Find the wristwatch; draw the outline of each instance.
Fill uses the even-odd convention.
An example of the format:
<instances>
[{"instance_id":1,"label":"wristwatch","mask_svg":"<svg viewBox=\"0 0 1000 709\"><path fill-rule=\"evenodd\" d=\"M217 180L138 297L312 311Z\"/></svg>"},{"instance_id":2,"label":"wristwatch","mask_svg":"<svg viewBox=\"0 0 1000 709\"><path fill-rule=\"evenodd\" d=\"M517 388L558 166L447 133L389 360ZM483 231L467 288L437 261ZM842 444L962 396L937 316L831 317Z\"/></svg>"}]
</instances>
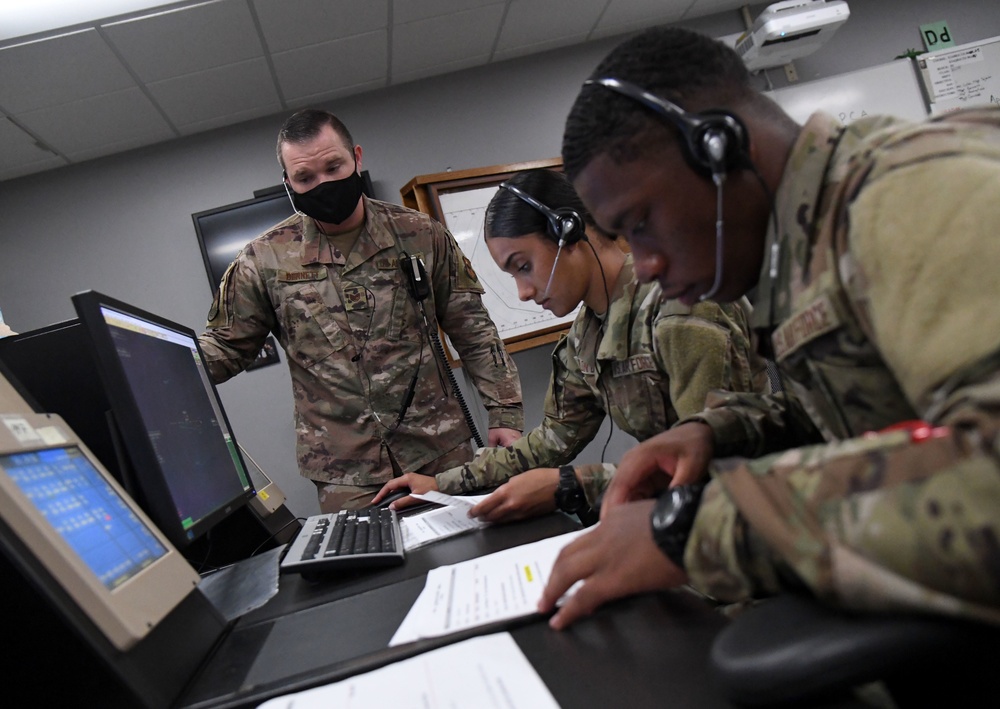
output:
<instances>
[{"instance_id":1,"label":"wristwatch","mask_svg":"<svg viewBox=\"0 0 1000 709\"><path fill-rule=\"evenodd\" d=\"M555 493L555 499L558 509L568 514L575 514L587 507L587 501L583 490L576 476L574 467L570 465L559 467L559 481Z\"/></svg>"},{"instance_id":2,"label":"wristwatch","mask_svg":"<svg viewBox=\"0 0 1000 709\"><path fill-rule=\"evenodd\" d=\"M701 496L707 481L670 488L659 496L651 514L652 537L660 549L679 568L684 569L684 553L699 505Z\"/></svg>"}]
</instances>

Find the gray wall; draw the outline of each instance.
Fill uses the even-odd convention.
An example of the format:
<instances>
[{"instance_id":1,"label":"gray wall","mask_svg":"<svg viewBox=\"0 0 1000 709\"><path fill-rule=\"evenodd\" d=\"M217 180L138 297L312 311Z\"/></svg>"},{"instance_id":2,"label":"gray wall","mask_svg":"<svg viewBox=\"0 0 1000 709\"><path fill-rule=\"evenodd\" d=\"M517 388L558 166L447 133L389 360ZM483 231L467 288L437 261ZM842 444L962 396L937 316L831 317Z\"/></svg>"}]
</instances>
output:
<instances>
[{"instance_id":1,"label":"gray wall","mask_svg":"<svg viewBox=\"0 0 1000 709\"><path fill-rule=\"evenodd\" d=\"M274 136L285 115L276 116L74 166L0 183L0 303L7 323L21 332L73 317L70 295L90 287L197 329L202 327L211 296L190 214L251 197L254 190L279 183L280 177L273 150ZM399 188L416 175L559 156L562 122L580 83L617 41L603 41L394 87L327 105L347 123L364 150L364 167L371 172L379 198L399 202ZM922 48L918 25L947 19L958 44L1000 35L1000 17L995 0L867 0L853 0L849 22L817 53L796 63L801 80L823 78L887 62L908 48ZM288 494L290 509L299 516L317 512L312 486L296 474L289 375L284 364L244 374L219 388L240 442ZM548 347L515 354L523 385L528 426L537 425L549 372ZM730 35L744 28L738 11L687 24L714 36ZM606 458L615 461L632 441L618 431L614 434ZM599 460L608 428L582 456L580 460ZM781 69L768 72L774 87L786 84ZM754 17L764 5L753 5Z\"/></svg>"}]
</instances>

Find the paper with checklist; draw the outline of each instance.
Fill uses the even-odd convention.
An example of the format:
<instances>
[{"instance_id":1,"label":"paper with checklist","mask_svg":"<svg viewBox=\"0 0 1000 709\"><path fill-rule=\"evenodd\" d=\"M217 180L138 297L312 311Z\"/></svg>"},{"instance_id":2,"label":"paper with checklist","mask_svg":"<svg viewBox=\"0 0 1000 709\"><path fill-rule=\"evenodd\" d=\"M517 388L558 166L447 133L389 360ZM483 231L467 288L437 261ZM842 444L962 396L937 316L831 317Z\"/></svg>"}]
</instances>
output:
<instances>
[{"instance_id":1,"label":"paper with checklist","mask_svg":"<svg viewBox=\"0 0 1000 709\"><path fill-rule=\"evenodd\" d=\"M394 646L429 637L436 637L487 624L523 617L534 614L552 568L561 549L586 530L579 530L452 565L439 567L428 572L425 587L389 643Z\"/></svg>"},{"instance_id":2,"label":"paper with checklist","mask_svg":"<svg viewBox=\"0 0 1000 709\"><path fill-rule=\"evenodd\" d=\"M468 516L468 511L476 504L488 495L472 496L453 496L434 491L422 494L412 494L414 498L436 503L443 506L418 515L401 517L400 525L404 550L410 551L435 541L485 527L488 523Z\"/></svg>"}]
</instances>

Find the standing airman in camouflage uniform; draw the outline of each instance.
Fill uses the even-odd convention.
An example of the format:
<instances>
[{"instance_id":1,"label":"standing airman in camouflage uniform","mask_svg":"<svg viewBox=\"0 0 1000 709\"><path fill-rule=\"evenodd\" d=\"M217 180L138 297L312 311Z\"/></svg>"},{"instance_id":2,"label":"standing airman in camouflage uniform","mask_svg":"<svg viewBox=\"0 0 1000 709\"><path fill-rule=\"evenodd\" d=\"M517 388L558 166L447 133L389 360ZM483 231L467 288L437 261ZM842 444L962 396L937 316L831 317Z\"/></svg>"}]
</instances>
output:
<instances>
[{"instance_id":1,"label":"standing airman in camouflage uniform","mask_svg":"<svg viewBox=\"0 0 1000 709\"><path fill-rule=\"evenodd\" d=\"M707 393L716 388L738 391L768 391L764 362L751 349L748 326L749 303L720 305L709 302L689 306L664 298L658 284L635 282L632 255L623 253L616 242L595 228L592 219L564 175L547 170L521 172L507 181L550 210L576 210L589 239L563 248L547 306L572 310L581 302L577 293L584 292L582 308L552 354L552 372L541 424L509 447L486 449L473 461L436 475L434 479L406 476L387 482L386 493L407 485L414 493L434 489L449 493L467 493L499 485L518 475L471 512L493 522L548 512L556 508L555 493L561 472L555 468L570 463L598 433L607 414L617 427L641 441L665 430L682 418L702 411ZM486 211L486 242L498 265L515 277L521 299L542 301L559 239L549 234L546 215L504 188L497 192ZM594 507L616 467L610 463L576 464L574 473L590 506ZM406 506L406 499L393 504L398 508ZM584 288L592 279L596 287Z\"/></svg>"},{"instance_id":2,"label":"standing airman in camouflage uniform","mask_svg":"<svg viewBox=\"0 0 1000 709\"><path fill-rule=\"evenodd\" d=\"M725 176L725 242L720 300L734 299L756 284L759 300L752 321L771 342L787 395L766 397L738 394L711 395L708 409L629 452L606 494L600 528L562 553L540 607L545 612L574 581L586 581L552 620L560 628L613 597L688 582L721 600L734 601L804 585L832 604L863 610L918 611L1000 622L1000 315L995 274L1000 258L1000 109L961 112L922 124L875 117L845 126L819 112L801 128L771 101L751 88L744 65L731 49L688 31L657 27L617 47L593 75L629 81L690 110L729 109L745 123L753 170L737 167ZM714 252L699 246L714 213L716 186L689 170L674 131L639 102L600 83L584 86L567 121L563 155L568 173L599 224L618 227L630 238L640 278L659 280L666 293L702 293L713 276ZM655 148L641 155L623 146L630 141ZM666 522L670 505L687 524ZM649 499L672 482L677 487L653 501Z\"/></svg>"},{"instance_id":3,"label":"standing airman in camouflage uniform","mask_svg":"<svg viewBox=\"0 0 1000 709\"><path fill-rule=\"evenodd\" d=\"M292 377L300 473L317 484L321 509L326 512L366 505L384 482L405 469L430 474L471 459L470 432L428 336L441 326L462 358L488 409L491 445L505 445L518 437L523 421L518 373L481 301L482 286L450 233L424 214L361 195L361 151L337 117L322 111L302 111L289 118L279 135L277 154L298 213L249 243L227 269L200 341L213 379L223 382L252 363L268 334L273 333L285 350ZM425 264L430 286L424 303L427 320L404 284L404 255L417 257Z\"/></svg>"}]
</instances>

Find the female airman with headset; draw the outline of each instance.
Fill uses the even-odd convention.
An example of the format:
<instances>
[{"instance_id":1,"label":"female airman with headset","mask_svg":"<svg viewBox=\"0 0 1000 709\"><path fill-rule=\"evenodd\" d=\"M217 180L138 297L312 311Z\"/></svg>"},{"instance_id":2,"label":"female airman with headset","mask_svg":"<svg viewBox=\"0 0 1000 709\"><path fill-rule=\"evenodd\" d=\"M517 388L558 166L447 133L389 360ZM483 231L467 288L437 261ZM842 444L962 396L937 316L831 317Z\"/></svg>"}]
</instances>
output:
<instances>
[{"instance_id":1,"label":"female airman with headset","mask_svg":"<svg viewBox=\"0 0 1000 709\"><path fill-rule=\"evenodd\" d=\"M702 409L709 390L768 391L764 362L752 351L748 329L748 303L721 305L706 301L689 306L665 298L656 283L640 284L635 280L632 256L621 249L615 239L598 228L564 175L550 170L522 171L503 183L485 210L485 242L496 264L515 279L521 301L533 301L560 317L583 305L566 335L559 341L552 355L552 372L541 424L508 447L484 449L473 461L430 477L410 472L387 483L372 502L404 489L421 494L433 489L452 494L480 492L500 486L469 513L491 522L516 520L560 509L589 521L601 493L614 473L614 466L606 463L569 465L598 432L608 414L615 425L641 442ZM390 503L400 510L418 501L408 496Z\"/></svg>"}]
</instances>

